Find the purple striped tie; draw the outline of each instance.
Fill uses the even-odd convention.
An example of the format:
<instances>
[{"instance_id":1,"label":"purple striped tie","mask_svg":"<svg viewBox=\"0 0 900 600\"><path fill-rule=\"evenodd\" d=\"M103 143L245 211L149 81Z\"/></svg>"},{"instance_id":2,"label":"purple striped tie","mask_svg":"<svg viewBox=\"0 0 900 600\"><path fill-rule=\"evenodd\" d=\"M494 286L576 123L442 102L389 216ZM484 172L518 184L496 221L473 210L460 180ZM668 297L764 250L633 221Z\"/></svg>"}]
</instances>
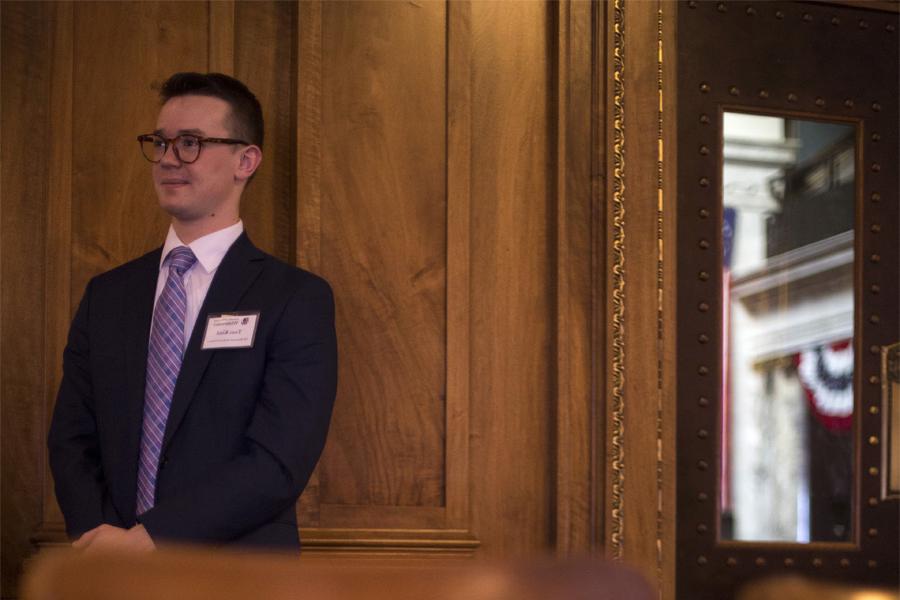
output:
<instances>
[{"instance_id":1,"label":"purple striped tie","mask_svg":"<svg viewBox=\"0 0 900 600\"><path fill-rule=\"evenodd\" d=\"M186 309L186 292L182 278L184 274L197 260L189 247L180 246L173 249L166 259L169 269L168 278L156 304L149 343L139 467L138 472L136 514L141 515L154 506L157 475L163 438L176 382L181 365L185 343L184 338L184 325Z\"/></svg>"}]
</instances>

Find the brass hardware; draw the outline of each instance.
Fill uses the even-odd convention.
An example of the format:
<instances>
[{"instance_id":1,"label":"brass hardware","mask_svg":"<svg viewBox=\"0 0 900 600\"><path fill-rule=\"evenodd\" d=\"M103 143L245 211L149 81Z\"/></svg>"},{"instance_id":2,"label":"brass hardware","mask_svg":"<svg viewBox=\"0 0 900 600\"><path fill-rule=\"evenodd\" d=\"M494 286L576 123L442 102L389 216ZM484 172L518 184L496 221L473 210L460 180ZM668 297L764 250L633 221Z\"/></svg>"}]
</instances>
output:
<instances>
[{"instance_id":1,"label":"brass hardware","mask_svg":"<svg viewBox=\"0 0 900 600\"><path fill-rule=\"evenodd\" d=\"M817 98L815 101L816 106L820 107L820 108L825 106L825 102L824 99L820 98Z\"/></svg>"},{"instance_id":2,"label":"brass hardware","mask_svg":"<svg viewBox=\"0 0 900 600\"><path fill-rule=\"evenodd\" d=\"M700 155L705 156L709 154L709 149L706 145L701 145L699 149L699 151Z\"/></svg>"},{"instance_id":3,"label":"brass hardware","mask_svg":"<svg viewBox=\"0 0 900 600\"><path fill-rule=\"evenodd\" d=\"M831 24L835 26L837 26L839 25L841 21L840 20L837 16L835 16L831 18Z\"/></svg>"},{"instance_id":4,"label":"brass hardware","mask_svg":"<svg viewBox=\"0 0 900 600\"><path fill-rule=\"evenodd\" d=\"M881 138L880 134L876 132L872 134L871 139L874 142L878 142L882 139Z\"/></svg>"},{"instance_id":5,"label":"brass hardware","mask_svg":"<svg viewBox=\"0 0 900 600\"><path fill-rule=\"evenodd\" d=\"M869 528L867 533L869 537L877 537L879 531L875 528Z\"/></svg>"},{"instance_id":6,"label":"brass hardware","mask_svg":"<svg viewBox=\"0 0 900 600\"><path fill-rule=\"evenodd\" d=\"M700 240L698 244L701 249L707 249L710 247L710 243L707 240L704 239Z\"/></svg>"},{"instance_id":7,"label":"brass hardware","mask_svg":"<svg viewBox=\"0 0 900 600\"><path fill-rule=\"evenodd\" d=\"M769 93L766 89L761 89L758 94L759 98L764 99L768 99L769 97Z\"/></svg>"},{"instance_id":8,"label":"brass hardware","mask_svg":"<svg viewBox=\"0 0 900 600\"><path fill-rule=\"evenodd\" d=\"M812 565L813 567L818 568L822 567L823 563L822 559L818 558L814 558L813 560L812 558Z\"/></svg>"},{"instance_id":9,"label":"brass hardware","mask_svg":"<svg viewBox=\"0 0 900 600\"><path fill-rule=\"evenodd\" d=\"M702 396L698 398L698 405L702 407L706 407L709 406L709 399L704 396Z\"/></svg>"},{"instance_id":10,"label":"brass hardware","mask_svg":"<svg viewBox=\"0 0 900 600\"><path fill-rule=\"evenodd\" d=\"M702 93L708 93L712 90L709 84L704 82L700 84L700 88L699 88Z\"/></svg>"},{"instance_id":11,"label":"brass hardware","mask_svg":"<svg viewBox=\"0 0 900 600\"><path fill-rule=\"evenodd\" d=\"M869 445L873 446L877 446L879 444L879 440L878 437L873 435L868 438L868 441Z\"/></svg>"},{"instance_id":12,"label":"brass hardware","mask_svg":"<svg viewBox=\"0 0 900 600\"><path fill-rule=\"evenodd\" d=\"M873 192L871 195L871 200L874 202L880 202L881 200L881 196L879 192Z\"/></svg>"},{"instance_id":13,"label":"brass hardware","mask_svg":"<svg viewBox=\"0 0 900 600\"><path fill-rule=\"evenodd\" d=\"M875 477L879 475L879 471L878 467L872 466L874 467L869 467L868 472L869 475Z\"/></svg>"},{"instance_id":14,"label":"brass hardware","mask_svg":"<svg viewBox=\"0 0 900 600\"><path fill-rule=\"evenodd\" d=\"M784 14L783 11L779 11L781 10L777 11L776 10L775 17L778 19L782 19L784 18Z\"/></svg>"},{"instance_id":15,"label":"brass hardware","mask_svg":"<svg viewBox=\"0 0 900 600\"><path fill-rule=\"evenodd\" d=\"M751 6L746 9L746 13L748 16L752 16L756 15L756 9L753 7Z\"/></svg>"},{"instance_id":16,"label":"brass hardware","mask_svg":"<svg viewBox=\"0 0 900 600\"><path fill-rule=\"evenodd\" d=\"M704 429L699 429L697 433L697 437L700 439L707 439L708 435L708 431Z\"/></svg>"},{"instance_id":17,"label":"brass hardware","mask_svg":"<svg viewBox=\"0 0 900 600\"><path fill-rule=\"evenodd\" d=\"M870 353L873 354L880 354L880 346L876 345L871 345L869 349Z\"/></svg>"},{"instance_id":18,"label":"brass hardware","mask_svg":"<svg viewBox=\"0 0 900 600\"><path fill-rule=\"evenodd\" d=\"M794 566L795 562L792 558L786 558L784 561L784 566L789 568Z\"/></svg>"},{"instance_id":19,"label":"brass hardware","mask_svg":"<svg viewBox=\"0 0 900 600\"><path fill-rule=\"evenodd\" d=\"M729 94L733 96L737 96L741 93L740 92L739 88L735 86L730 86L729 90Z\"/></svg>"},{"instance_id":20,"label":"brass hardware","mask_svg":"<svg viewBox=\"0 0 900 600\"><path fill-rule=\"evenodd\" d=\"M867 566L870 568L877 568L878 564L879 563L875 560L868 560Z\"/></svg>"},{"instance_id":21,"label":"brass hardware","mask_svg":"<svg viewBox=\"0 0 900 600\"><path fill-rule=\"evenodd\" d=\"M703 566L707 564L707 560L706 557L701 555L697 559L697 561L698 565Z\"/></svg>"},{"instance_id":22,"label":"brass hardware","mask_svg":"<svg viewBox=\"0 0 900 600\"><path fill-rule=\"evenodd\" d=\"M709 210L705 208L702 208L698 210L698 215L699 217L704 219L709 218L710 214Z\"/></svg>"},{"instance_id":23,"label":"brass hardware","mask_svg":"<svg viewBox=\"0 0 900 600\"><path fill-rule=\"evenodd\" d=\"M789 93L787 96L787 100L790 102L795 102L799 99L797 95L793 93Z\"/></svg>"},{"instance_id":24,"label":"brass hardware","mask_svg":"<svg viewBox=\"0 0 900 600\"><path fill-rule=\"evenodd\" d=\"M688 3L688 7L692 9L694 9L697 7L697 3L696 0L690 0Z\"/></svg>"},{"instance_id":25,"label":"brass hardware","mask_svg":"<svg viewBox=\"0 0 900 600\"><path fill-rule=\"evenodd\" d=\"M875 497L872 497L868 498L868 504L870 507L874 507L878 505L878 499Z\"/></svg>"},{"instance_id":26,"label":"brass hardware","mask_svg":"<svg viewBox=\"0 0 900 600\"><path fill-rule=\"evenodd\" d=\"M860 20L858 24L860 29L864 29L862 30L868 29L869 26L867 21L864 20Z\"/></svg>"},{"instance_id":27,"label":"brass hardware","mask_svg":"<svg viewBox=\"0 0 900 600\"><path fill-rule=\"evenodd\" d=\"M872 106L872 110L876 112L878 112L881 110L881 106L880 103L876 102L873 102Z\"/></svg>"},{"instance_id":28,"label":"brass hardware","mask_svg":"<svg viewBox=\"0 0 900 600\"><path fill-rule=\"evenodd\" d=\"M707 501L708 499L708 495L703 492L699 492L697 496L698 501L703 502Z\"/></svg>"},{"instance_id":29,"label":"brass hardware","mask_svg":"<svg viewBox=\"0 0 900 600\"><path fill-rule=\"evenodd\" d=\"M887 24L885 27L886 31L890 32L894 32L896 29L894 25L892 24Z\"/></svg>"},{"instance_id":30,"label":"brass hardware","mask_svg":"<svg viewBox=\"0 0 900 600\"><path fill-rule=\"evenodd\" d=\"M702 281L707 281L709 278L709 273L705 271L700 271L698 274L698 278Z\"/></svg>"},{"instance_id":31,"label":"brass hardware","mask_svg":"<svg viewBox=\"0 0 900 600\"><path fill-rule=\"evenodd\" d=\"M719 2L717 5L717 10L720 12L727 12L727 5L723 2Z\"/></svg>"},{"instance_id":32,"label":"brass hardware","mask_svg":"<svg viewBox=\"0 0 900 600\"><path fill-rule=\"evenodd\" d=\"M708 529L706 524L700 523L702 524L698 524L697 529L697 533L702 534L706 533Z\"/></svg>"},{"instance_id":33,"label":"brass hardware","mask_svg":"<svg viewBox=\"0 0 900 600\"><path fill-rule=\"evenodd\" d=\"M702 376L705 376L709 374L709 369L706 365L701 365L698 369L698 374Z\"/></svg>"},{"instance_id":34,"label":"brass hardware","mask_svg":"<svg viewBox=\"0 0 900 600\"><path fill-rule=\"evenodd\" d=\"M813 20L812 15L808 13L804 13L802 16L802 20L805 22L810 22Z\"/></svg>"},{"instance_id":35,"label":"brass hardware","mask_svg":"<svg viewBox=\"0 0 900 600\"><path fill-rule=\"evenodd\" d=\"M765 558L763 557L757 557L754 562L757 567L763 567L765 566L767 562Z\"/></svg>"},{"instance_id":36,"label":"brass hardware","mask_svg":"<svg viewBox=\"0 0 900 600\"><path fill-rule=\"evenodd\" d=\"M709 309L709 305L706 301L701 301L698 305L698 310L701 312L707 312Z\"/></svg>"},{"instance_id":37,"label":"brass hardware","mask_svg":"<svg viewBox=\"0 0 900 600\"><path fill-rule=\"evenodd\" d=\"M873 405L869 407L869 413L872 415L877 415L880 413L880 409L877 405Z\"/></svg>"},{"instance_id":38,"label":"brass hardware","mask_svg":"<svg viewBox=\"0 0 900 600\"><path fill-rule=\"evenodd\" d=\"M869 377L869 383L874 385L880 383L880 377L876 375L873 375Z\"/></svg>"},{"instance_id":39,"label":"brass hardware","mask_svg":"<svg viewBox=\"0 0 900 600\"><path fill-rule=\"evenodd\" d=\"M850 562L847 558L842 558L839 563L842 568L847 568L850 566Z\"/></svg>"},{"instance_id":40,"label":"brass hardware","mask_svg":"<svg viewBox=\"0 0 900 600\"><path fill-rule=\"evenodd\" d=\"M871 324L878 324L880 321L880 316L876 314L872 314L869 319Z\"/></svg>"},{"instance_id":41,"label":"brass hardware","mask_svg":"<svg viewBox=\"0 0 900 600\"><path fill-rule=\"evenodd\" d=\"M709 179L706 177L701 177L698 182L700 186L705 188L709 186Z\"/></svg>"},{"instance_id":42,"label":"brass hardware","mask_svg":"<svg viewBox=\"0 0 900 600\"><path fill-rule=\"evenodd\" d=\"M737 564L737 560L733 557L728 557L726 561L726 565L729 567L735 567Z\"/></svg>"},{"instance_id":43,"label":"brass hardware","mask_svg":"<svg viewBox=\"0 0 900 600\"><path fill-rule=\"evenodd\" d=\"M845 99L844 103L843 103L846 108L853 108L854 104L854 102L853 100L848 98L849 99Z\"/></svg>"},{"instance_id":44,"label":"brass hardware","mask_svg":"<svg viewBox=\"0 0 900 600\"><path fill-rule=\"evenodd\" d=\"M710 118L705 114L701 114L699 120L701 124L709 124L710 122Z\"/></svg>"},{"instance_id":45,"label":"brass hardware","mask_svg":"<svg viewBox=\"0 0 900 600\"><path fill-rule=\"evenodd\" d=\"M873 233L878 233L882 230L879 224L872 224L869 230Z\"/></svg>"},{"instance_id":46,"label":"brass hardware","mask_svg":"<svg viewBox=\"0 0 900 600\"><path fill-rule=\"evenodd\" d=\"M879 254L875 253L873 253L870 257L870 261L873 263L879 263L881 258Z\"/></svg>"},{"instance_id":47,"label":"brass hardware","mask_svg":"<svg viewBox=\"0 0 900 600\"><path fill-rule=\"evenodd\" d=\"M870 289L871 293L875 294L879 294L880 292L880 285L876 284L871 284Z\"/></svg>"},{"instance_id":48,"label":"brass hardware","mask_svg":"<svg viewBox=\"0 0 900 600\"><path fill-rule=\"evenodd\" d=\"M878 163L872 163L871 167L871 171L875 173L876 173L880 172L881 168L880 164Z\"/></svg>"},{"instance_id":49,"label":"brass hardware","mask_svg":"<svg viewBox=\"0 0 900 600\"><path fill-rule=\"evenodd\" d=\"M709 336L706 334L702 333L698 335L698 342L702 344L705 344L709 342Z\"/></svg>"},{"instance_id":50,"label":"brass hardware","mask_svg":"<svg viewBox=\"0 0 900 600\"><path fill-rule=\"evenodd\" d=\"M697 462L697 466L698 470L703 471L709 470L708 469L709 465L706 461L702 460L698 460Z\"/></svg>"}]
</instances>

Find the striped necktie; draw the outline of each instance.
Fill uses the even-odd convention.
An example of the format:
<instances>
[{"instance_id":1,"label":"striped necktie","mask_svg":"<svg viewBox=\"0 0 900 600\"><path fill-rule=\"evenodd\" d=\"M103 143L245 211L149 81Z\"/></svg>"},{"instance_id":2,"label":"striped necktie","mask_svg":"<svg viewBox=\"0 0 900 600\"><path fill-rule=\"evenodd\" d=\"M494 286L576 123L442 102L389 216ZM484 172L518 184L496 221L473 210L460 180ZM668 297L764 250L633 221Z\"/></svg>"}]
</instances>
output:
<instances>
[{"instance_id":1,"label":"striped necktie","mask_svg":"<svg viewBox=\"0 0 900 600\"><path fill-rule=\"evenodd\" d=\"M142 430L138 471L136 513L140 515L153 507L155 500L156 482L164 433L177 378L181 365L185 345L184 328L187 298L183 278L184 274L198 260L188 246L180 246L173 249L167 257L169 272L166 282L155 308L149 342Z\"/></svg>"}]
</instances>

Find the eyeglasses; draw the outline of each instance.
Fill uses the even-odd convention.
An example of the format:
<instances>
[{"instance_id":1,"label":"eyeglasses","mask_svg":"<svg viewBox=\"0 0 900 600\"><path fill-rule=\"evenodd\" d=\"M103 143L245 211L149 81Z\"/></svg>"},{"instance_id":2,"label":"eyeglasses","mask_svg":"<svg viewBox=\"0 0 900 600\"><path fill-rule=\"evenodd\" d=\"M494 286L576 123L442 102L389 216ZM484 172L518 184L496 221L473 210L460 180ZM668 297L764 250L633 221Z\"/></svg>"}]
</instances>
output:
<instances>
[{"instance_id":1,"label":"eyeglasses","mask_svg":"<svg viewBox=\"0 0 900 600\"><path fill-rule=\"evenodd\" d=\"M159 163L163 158L171 144L176 158L183 163L193 163L198 159L204 143L228 144L233 145L238 144L249 145L249 143L241 140L225 138L199 137L195 135L183 134L170 139L156 134L145 134L137 137L143 156L152 163Z\"/></svg>"}]
</instances>

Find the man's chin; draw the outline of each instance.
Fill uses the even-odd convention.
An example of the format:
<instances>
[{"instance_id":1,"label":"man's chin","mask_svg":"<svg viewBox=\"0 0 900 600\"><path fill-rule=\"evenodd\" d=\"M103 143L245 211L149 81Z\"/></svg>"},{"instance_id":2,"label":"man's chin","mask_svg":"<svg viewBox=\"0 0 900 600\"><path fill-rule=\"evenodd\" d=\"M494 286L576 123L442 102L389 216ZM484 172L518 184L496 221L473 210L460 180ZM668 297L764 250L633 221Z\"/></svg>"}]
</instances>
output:
<instances>
[{"instance_id":1,"label":"man's chin","mask_svg":"<svg viewBox=\"0 0 900 600\"><path fill-rule=\"evenodd\" d=\"M201 216L196 210L192 210L180 203L172 201L174 200L170 198L159 197L159 205L161 209L174 219L181 221L191 221L195 220Z\"/></svg>"}]
</instances>

